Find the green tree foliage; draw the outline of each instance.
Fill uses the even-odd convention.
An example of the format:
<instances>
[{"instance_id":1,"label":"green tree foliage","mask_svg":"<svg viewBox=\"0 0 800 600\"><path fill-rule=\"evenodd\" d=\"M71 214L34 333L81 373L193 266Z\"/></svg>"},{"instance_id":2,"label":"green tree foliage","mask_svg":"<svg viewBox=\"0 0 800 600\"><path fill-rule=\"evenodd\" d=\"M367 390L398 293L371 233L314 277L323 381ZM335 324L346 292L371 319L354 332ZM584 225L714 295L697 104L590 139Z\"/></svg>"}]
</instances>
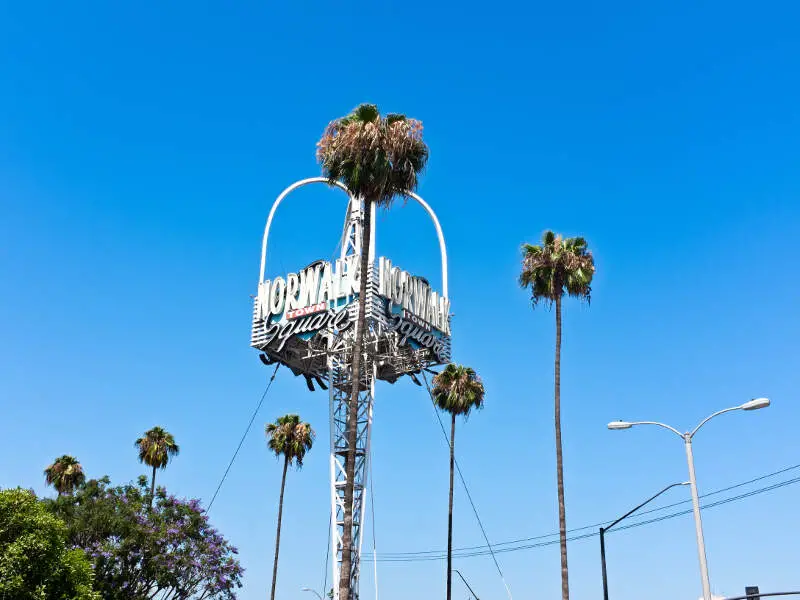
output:
<instances>
[{"instance_id":1,"label":"green tree foliage","mask_svg":"<svg viewBox=\"0 0 800 600\"><path fill-rule=\"evenodd\" d=\"M447 560L446 589L446 600L451 600L452 586L453 509L454 475L455 456L454 449L456 425L456 417L460 415L467 417L473 408L480 409L483 405L485 389L482 382L473 369L452 363L434 377L432 394L436 406L441 410L447 412L451 415L450 458L449 499L448 510L448 537Z\"/></svg>"},{"instance_id":2,"label":"green tree foliage","mask_svg":"<svg viewBox=\"0 0 800 600\"><path fill-rule=\"evenodd\" d=\"M76 488L84 483L85 477L82 466L73 456L67 455L62 455L46 468L44 472L47 484L53 486L57 491L59 495L66 494L71 494Z\"/></svg>"},{"instance_id":3,"label":"green tree foliage","mask_svg":"<svg viewBox=\"0 0 800 600\"><path fill-rule=\"evenodd\" d=\"M559 519L561 562L562 600L569 600L569 587L562 443L560 381L562 326L562 300L565 295L589 302L591 295L591 284L595 269L593 257L584 238L578 237L565 239L551 231L545 231L541 245L524 244L522 266L519 282L522 287L530 289L532 304L535 308L540 303L550 306L555 305L556 326L554 400L554 409Z\"/></svg>"},{"instance_id":4,"label":"green tree foliage","mask_svg":"<svg viewBox=\"0 0 800 600\"><path fill-rule=\"evenodd\" d=\"M165 469L171 458L179 454L179 447L176 443L173 435L161 427L157 426L145 432L144 436L136 440L135 445L139 452L139 459L142 463L152 467L152 474L150 494L151 500L155 493L155 481L157 469Z\"/></svg>"},{"instance_id":5,"label":"green tree foliage","mask_svg":"<svg viewBox=\"0 0 800 600\"><path fill-rule=\"evenodd\" d=\"M366 327L366 296L371 238L372 209L374 204L388 208L396 197L416 189L419 175L426 165L429 152L422 136L422 122L399 114L381 115L376 105L362 104L347 116L331 121L317 145L317 158L324 174L331 183L338 181L344 184L355 196L363 201L362 238L358 308L354 345L358 350L353 355L351 372L352 386L347 415L347 452L345 456L344 524L343 522L341 576L339 584L339 598L350 599L350 577L352 560L353 506L356 455L358 394L361 380L361 365L364 334Z\"/></svg>"},{"instance_id":6,"label":"green tree foliage","mask_svg":"<svg viewBox=\"0 0 800 600\"><path fill-rule=\"evenodd\" d=\"M234 600L236 589L241 587L242 569L236 557L237 551L209 524L207 516L197 500L186 501L168 495L162 487L157 490L152 505L146 477L141 476L137 485L111 487L108 478L89 481L72 496L62 496L48 502L49 509L66 522L68 543L84 549L94 566L95 586L105 600L163 600L176 598L202 600L209 599Z\"/></svg>"},{"instance_id":7,"label":"green tree foliage","mask_svg":"<svg viewBox=\"0 0 800 600\"><path fill-rule=\"evenodd\" d=\"M315 435L309 423L303 423L297 414L288 414L277 419L275 423L268 423L265 430L268 440L268 445L277 457L283 457L283 468L280 492L276 539L271 590L271 600L275 599L277 575L285 485L288 466L294 462L300 468L306 453L312 447Z\"/></svg>"},{"instance_id":8,"label":"green tree foliage","mask_svg":"<svg viewBox=\"0 0 800 600\"><path fill-rule=\"evenodd\" d=\"M44 505L30 492L18 488L0 491L0 598L19 600L100 600L100 595L92 590L93 575L91 565L82 549L67 549L67 528L63 522L48 512Z\"/></svg>"}]
</instances>

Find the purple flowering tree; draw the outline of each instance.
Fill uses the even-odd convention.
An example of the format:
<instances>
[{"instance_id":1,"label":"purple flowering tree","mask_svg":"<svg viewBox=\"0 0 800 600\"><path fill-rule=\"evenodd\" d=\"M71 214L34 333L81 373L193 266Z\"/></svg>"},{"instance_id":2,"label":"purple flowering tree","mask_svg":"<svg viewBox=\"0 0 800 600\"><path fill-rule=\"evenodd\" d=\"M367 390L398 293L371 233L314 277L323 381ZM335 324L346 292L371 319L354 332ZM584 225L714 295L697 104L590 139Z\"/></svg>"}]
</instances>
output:
<instances>
[{"instance_id":1,"label":"purple flowering tree","mask_svg":"<svg viewBox=\"0 0 800 600\"><path fill-rule=\"evenodd\" d=\"M198 500L184 500L168 494L160 486L156 491L152 509L148 505L151 498L146 479L142 477L137 485L111 487L107 478L89 481L72 497L61 497L51 502L51 509L68 524L70 542L76 547L83 548L94 564L95 576L95 589L101 592L104 599L117 600L234 600L241 585L243 570L236 557L238 551L211 525Z\"/></svg>"}]
</instances>

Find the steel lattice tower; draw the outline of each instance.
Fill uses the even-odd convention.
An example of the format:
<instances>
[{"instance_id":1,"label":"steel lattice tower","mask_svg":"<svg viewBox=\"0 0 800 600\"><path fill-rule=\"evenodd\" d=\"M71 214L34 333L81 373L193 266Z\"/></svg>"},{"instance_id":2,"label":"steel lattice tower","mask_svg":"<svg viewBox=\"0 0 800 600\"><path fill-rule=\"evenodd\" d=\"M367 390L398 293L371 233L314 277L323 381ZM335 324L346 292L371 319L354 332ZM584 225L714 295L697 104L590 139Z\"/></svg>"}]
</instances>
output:
<instances>
[{"instance_id":1,"label":"steel lattice tower","mask_svg":"<svg viewBox=\"0 0 800 600\"><path fill-rule=\"evenodd\" d=\"M344 334L344 343L338 344L339 350L329 353L330 431L331 528L334 600L339 600L338 582L341 570L345 508L344 500L346 480L346 455L348 450L347 429L347 417L349 401L352 391L351 369L355 335L355 327ZM352 600L358 600L361 551L369 468L371 430L374 395L374 361L370 359L370 354L367 350L362 358L361 379L357 415L357 430L354 477L351 589ZM360 256L363 237L363 202L353 198L350 202L342 241L341 256L343 260L348 256ZM368 317L364 339L366 348L377 338L376 324ZM368 304L374 294L373 268L370 268L367 296ZM357 302L350 306L354 320L357 315ZM371 266L374 261L373 251L369 253Z\"/></svg>"},{"instance_id":2,"label":"steel lattice tower","mask_svg":"<svg viewBox=\"0 0 800 600\"><path fill-rule=\"evenodd\" d=\"M287 291L289 279L276 278L273 286L265 277L268 237L276 210L289 193L300 187L315 183L330 184L326 178L317 177L299 181L286 188L274 202L267 220L262 245L259 286L254 305L251 346L259 350L261 360L266 364L281 363L298 376L304 376L313 392L313 380L329 391L330 429L330 475L332 582L335 600L358 600L361 556L366 508L375 381L382 380L394 383L404 375L419 373L423 369L448 362L450 355L449 310L446 249L443 234L436 215L428 204L414 192L407 192L408 197L420 204L430 216L438 236L442 268L442 292L444 325L426 324L423 316L410 316L406 301L390 298L386 288L381 289L381 279L386 273L379 274L375 258L375 208L372 204L372 229L367 288L366 323L357 414L357 432L354 476L351 599L340 599L338 593L341 566L345 505L348 406L352 388L351 369L356 331L355 327L346 325L339 331L331 319L324 328L314 329L307 320L304 331L293 336L291 319L316 319L322 310L332 313L347 311L350 324L357 322L358 292L353 292L322 307L313 306L309 317L287 316L278 296ZM357 279L362 246L364 202L351 194L343 184L334 181L335 186L346 192L349 198L337 269L342 269L345 280ZM418 289L430 289L427 280L404 273L406 286L425 284ZM407 319L415 334L399 326ZM323 261L317 261L303 270L308 273ZM420 338L428 338L427 347ZM437 347L430 347L434 339Z\"/></svg>"}]
</instances>

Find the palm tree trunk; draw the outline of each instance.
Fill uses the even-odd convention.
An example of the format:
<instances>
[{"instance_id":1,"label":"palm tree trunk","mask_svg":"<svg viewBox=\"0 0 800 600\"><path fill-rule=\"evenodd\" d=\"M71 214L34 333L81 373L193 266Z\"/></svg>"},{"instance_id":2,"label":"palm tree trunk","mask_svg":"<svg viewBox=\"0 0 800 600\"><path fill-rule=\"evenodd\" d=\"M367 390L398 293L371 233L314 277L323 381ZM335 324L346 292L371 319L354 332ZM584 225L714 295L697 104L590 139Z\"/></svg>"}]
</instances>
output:
<instances>
[{"instance_id":1,"label":"palm tree trunk","mask_svg":"<svg viewBox=\"0 0 800 600\"><path fill-rule=\"evenodd\" d=\"M153 466L153 469L151 483L150 497L149 502L150 507L152 507L153 500L154 496L155 483L156 475L156 466Z\"/></svg>"},{"instance_id":2,"label":"palm tree trunk","mask_svg":"<svg viewBox=\"0 0 800 600\"><path fill-rule=\"evenodd\" d=\"M372 201L365 198L363 210L358 311L351 373L352 387L347 414L347 452L345 458L345 470L346 478L344 496L344 520L342 536L342 557L339 586L339 600L351 600L350 581L352 562L353 505L357 433L357 417L361 372L361 364L364 335L366 327L366 304L371 238L371 213Z\"/></svg>"},{"instance_id":3,"label":"palm tree trunk","mask_svg":"<svg viewBox=\"0 0 800 600\"><path fill-rule=\"evenodd\" d=\"M562 600L569 600L568 562L567 557L566 522L565 509L561 423L560 386L560 371L562 324L561 297L557 297L555 302L556 308L556 337L555 360L555 385L554 389L555 403L555 432L557 467L557 478L559 521L560 547L561 559Z\"/></svg>"},{"instance_id":4,"label":"palm tree trunk","mask_svg":"<svg viewBox=\"0 0 800 600\"><path fill-rule=\"evenodd\" d=\"M453 505L454 483L454 441L456 426L456 413L452 414L450 445L450 469L449 492L448 521L448 537L447 560L447 573L446 600L451 600L452 580L452 552L453 530Z\"/></svg>"},{"instance_id":5,"label":"palm tree trunk","mask_svg":"<svg viewBox=\"0 0 800 600\"><path fill-rule=\"evenodd\" d=\"M275 599L276 584L279 553L283 505L285 484L288 465L288 456L285 456L284 461L279 503L279 508L277 522L276 544L275 551L272 582L271 591L271 600Z\"/></svg>"}]
</instances>

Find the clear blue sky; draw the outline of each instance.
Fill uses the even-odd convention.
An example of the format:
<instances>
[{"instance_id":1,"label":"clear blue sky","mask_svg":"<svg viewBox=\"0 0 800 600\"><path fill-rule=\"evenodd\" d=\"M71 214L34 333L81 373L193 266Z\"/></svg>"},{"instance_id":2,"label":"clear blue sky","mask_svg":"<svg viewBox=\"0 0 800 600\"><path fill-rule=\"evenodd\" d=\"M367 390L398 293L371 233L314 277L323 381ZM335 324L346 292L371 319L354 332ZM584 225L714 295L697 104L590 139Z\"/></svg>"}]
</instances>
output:
<instances>
[{"instance_id":1,"label":"clear blue sky","mask_svg":"<svg viewBox=\"0 0 800 600\"><path fill-rule=\"evenodd\" d=\"M58 454L74 453L92 477L107 474L120 484L141 474L132 441L155 423L173 431L183 451L159 479L177 494L210 498L269 375L247 344L263 224L272 199L293 180L318 174L313 145L327 122L366 100L423 119L432 157L419 191L437 210L449 242L455 359L477 369L487 382L487 408L459 428L457 453L493 541L552 533L557 525L552 419L553 313L532 310L516 282L521 242L537 240L544 228L587 236L599 264L591 307L566 305L563 380L568 527L612 519L667 484L687 478L681 443L660 430L606 431L609 419L658 419L687 429L712 411L764 394L774 399L768 411L727 416L709 425L695 441L701 491L709 491L799 462L797 234L800 230L800 45L797 2L501 2L448 8L432 2L374 3L171 2L117 3L5 2L0 13L0 486L24 485L46 494L41 470ZM300 586L322 587L329 510L326 397L282 371L211 513L213 521L239 548L247 573L241 599L264 598L269 582L280 469L265 447L262 423L291 410L312 422L320 437L302 472L289 474L279 585L280 598L302 598ZM446 546L447 450L425 393L409 382L379 386L373 437L377 543L380 553L440 549ZM715 593L734 595L753 583L768 591L798 587L798 487L789 487L707 511L705 518L711 578ZM619 600L698 598L700 589L691 518L683 517L609 536L609 567L613 592ZM343 218L342 196L323 189L299 192L280 212L267 270L273 275L333 254ZM419 208L408 204L380 217L377 250L411 271L438 279L434 232ZM559 586L557 545L500 555L514 599L557 597ZM381 600L442 596L444 562L380 564ZM570 545L573 598L591 600L601 593L596 539ZM456 561L483 599L506 595L490 558ZM465 495L456 491L457 547L482 543ZM371 566L365 563L362 594L372 599ZM678 488L668 501L688 497Z\"/></svg>"}]
</instances>

